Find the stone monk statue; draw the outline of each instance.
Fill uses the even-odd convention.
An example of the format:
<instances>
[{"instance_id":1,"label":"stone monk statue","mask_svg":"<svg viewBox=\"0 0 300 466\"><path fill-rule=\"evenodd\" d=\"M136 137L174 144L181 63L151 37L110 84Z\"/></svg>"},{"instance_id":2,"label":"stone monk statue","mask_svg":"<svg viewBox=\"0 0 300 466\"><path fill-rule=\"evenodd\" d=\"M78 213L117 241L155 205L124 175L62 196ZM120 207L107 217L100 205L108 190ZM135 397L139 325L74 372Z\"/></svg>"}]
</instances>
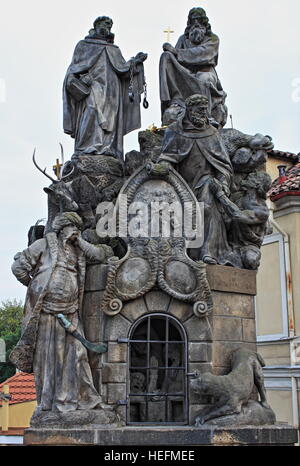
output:
<instances>
[{"instance_id":1,"label":"stone monk statue","mask_svg":"<svg viewBox=\"0 0 300 466\"><path fill-rule=\"evenodd\" d=\"M102 399L94 387L86 350L84 346L62 327L57 316L62 313L83 337L82 318L82 304L85 276L86 258L104 262L114 253L110 247L102 245L97 247L83 240L80 235L82 220L74 211L57 215L53 223L53 232L49 233L43 238L36 241L27 249L16 255L12 270L17 279L28 288L25 304L21 339L10 355L11 361L21 370L29 373L34 372L39 411L65 412L102 407Z\"/></svg>"},{"instance_id":2,"label":"stone monk statue","mask_svg":"<svg viewBox=\"0 0 300 466\"><path fill-rule=\"evenodd\" d=\"M226 93L224 91L218 78L215 68L218 62L219 42L219 38L212 32L208 17L202 8L197 7L190 10L186 29L184 34L179 39L175 47L168 43L163 43L163 48L164 52L161 56L159 72L160 74L160 95L162 110L162 120L163 124L167 125L176 119L184 110L184 102L187 97L194 94L201 94L206 96L208 100L208 111L210 123L217 127L222 127L226 124L227 116L227 108L225 104Z\"/></svg>"},{"instance_id":3,"label":"stone monk statue","mask_svg":"<svg viewBox=\"0 0 300 466\"><path fill-rule=\"evenodd\" d=\"M144 78L143 63L148 56L141 52L133 58L126 62L118 46L114 45L114 36L111 32L113 21L104 15L94 20L94 27L85 38L78 43L75 49L72 61L67 71L63 87L63 122L64 132L71 135L75 140L75 156L90 154L103 154L110 155L123 160L123 137L128 133L141 127L140 106L140 96L144 88Z\"/></svg>"},{"instance_id":4,"label":"stone monk statue","mask_svg":"<svg viewBox=\"0 0 300 466\"><path fill-rule=\"evenodd\" d=\"M179 173L187 182L195 194L198 200L204 204L204 241L200 250L192 250L190 254L194 260L200 260L210 264L233 265L233 253L227 239L227 231L223 207L215 195L215 184L219 186L224 195L229 197L233 175L232 165L218 130L210 124L208 116L209 101L206 96L197 94L189 97L185 102L185 114L167 128L165 132L162 148L162 152L157 161L167 167L169 163L174 164Z\"/></svg>"}]
</instances>

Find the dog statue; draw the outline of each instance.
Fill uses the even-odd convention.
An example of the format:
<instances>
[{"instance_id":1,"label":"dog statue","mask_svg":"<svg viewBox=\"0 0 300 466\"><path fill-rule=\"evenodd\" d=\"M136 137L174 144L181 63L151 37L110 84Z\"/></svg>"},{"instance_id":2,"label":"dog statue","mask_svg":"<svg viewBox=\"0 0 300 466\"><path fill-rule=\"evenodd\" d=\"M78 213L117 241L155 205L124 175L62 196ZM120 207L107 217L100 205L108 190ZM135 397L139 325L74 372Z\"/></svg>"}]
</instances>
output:
<instances>
[{"instance_id":1,"label":"dog statue","mask_svg":"<svg viewBox=\"0 0 300 466\"><path fill-rule=\"evenodd\" d=\"M204 424L207 421L212 419L241 413L243 406L247 404L250 398L254 385L257 387L260 397L260 404L256 403L259 408L265 408L270 411L270 407L267 402L262 369L265 365L262 357L257 353L246 348L239 348L232 353L231 358L231 371L228 375L218 376L208 373L202 374L191 380L191 389L202 395L208 395L213 397L215 402L212 406L207 406L195 420L197 426Z\"/></svg>"}]
</instances>

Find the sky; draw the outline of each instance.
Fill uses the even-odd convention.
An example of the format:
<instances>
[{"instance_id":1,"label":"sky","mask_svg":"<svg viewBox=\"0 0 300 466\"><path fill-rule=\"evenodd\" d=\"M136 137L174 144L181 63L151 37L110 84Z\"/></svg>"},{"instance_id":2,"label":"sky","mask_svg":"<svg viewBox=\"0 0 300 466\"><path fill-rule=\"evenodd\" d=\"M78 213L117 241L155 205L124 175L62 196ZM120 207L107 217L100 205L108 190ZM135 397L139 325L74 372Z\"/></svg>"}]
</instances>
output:
<instances>
[{"instance_id":1,"label":"sky","mask_svg":"<svg viewBox=\"0 0 300 466\"><path fill-rule=\"evenodd\" d=\"M59 154L59 141L63 144L67 160L73 154L73 140L62 132L62 83L76 44L87 34L95 18L103 15L110 16L114 23L115 42L120 48L124 57L128 59L140 51L148 53L145 70L148 87L149 110L142 109L142 130L153 124L160 126L159 76L158 71L159 59L166 36L163 31L169 27L175 31L170 41L174 45L184 31L189 10L198 5L206 10L213 30L220 38L220 51L217 71L224 89L228 95L226 102L236 128L249 134L264 133L272 136L276 149L300 153L300 0L205 0L201 1L179 0L149 1L139 0L111 0L107 2L92 0L54 0L45 2L40 0L16 0L2 3L0 23L0 114L1 188L0 245L0 302L7 299L24 299L26 288L17 282L10 269L14 254L26 248L28 228L38 220L47 216L46 194L42 190L48 184L46 178L34 168L31 160L33 149L37 146L37 160L42 167L48 167L48 173ZM137 134L137 130L125 137L125 150L138 149Z\"/></svg>"}]
</instances>

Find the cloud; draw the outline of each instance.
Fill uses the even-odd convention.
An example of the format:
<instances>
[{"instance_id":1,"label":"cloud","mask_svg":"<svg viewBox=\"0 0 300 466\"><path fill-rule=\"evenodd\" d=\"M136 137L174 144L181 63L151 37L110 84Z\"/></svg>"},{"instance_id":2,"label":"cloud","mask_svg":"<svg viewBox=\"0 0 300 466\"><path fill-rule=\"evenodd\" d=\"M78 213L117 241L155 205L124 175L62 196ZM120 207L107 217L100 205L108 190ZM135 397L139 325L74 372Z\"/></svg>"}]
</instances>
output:
<instances>
[{"instance_id":1,"label":"cloud","mask_svg":"<svg viewBox=\"0 0 300 466\"><path fill-rule=\"evenodd\" d=\"M61 91L63 79L76 43L86 35L96 17L103 14L113 17L116 40L126 60L141 50L147 52L149 57L145 64L145 69L148 87L149 110L142 110L142 127L146 128L153 123L160 125L160 112L158 66L162 44L165 40L164 29L169 26L176 31L170 40L174 44L185 28L188 11L199 2L174 0L156 1L130 0L123 2L112 0L104 7L96 0L71 0L44 2L37 0L28 0L24 2L6 2L2 9L2 16L0 50L1 55L0 70L1 93L0 106L2 179L1 184L1 281L0 298L24 296L24 287L18 284L10 273L10 264L14 253L27 245L27 229L38 219L46 215L46 196L42 189L48 181L34 169L31 160L33 148L38 147L37 157L41 165L51 167L59 153L58 141L63 142L66 154L71 157L73 149L73 140L62 132L62 110ZM300 77L299 58L300 53L299 36L300 1L296 0L287 0L283 3L278 0L204 0L200 3L207 11L213 30L221 39L218 73L224 88L228 94L227 102L237 128L249 133L263 132L272 135L276 143L276 148L300 152L299 122L300 104L292 100L293 79ZM126 150L138 148L137 131L125 137ZM3 84L6 92L3 100Z\"/></svg>"}]
</instances>

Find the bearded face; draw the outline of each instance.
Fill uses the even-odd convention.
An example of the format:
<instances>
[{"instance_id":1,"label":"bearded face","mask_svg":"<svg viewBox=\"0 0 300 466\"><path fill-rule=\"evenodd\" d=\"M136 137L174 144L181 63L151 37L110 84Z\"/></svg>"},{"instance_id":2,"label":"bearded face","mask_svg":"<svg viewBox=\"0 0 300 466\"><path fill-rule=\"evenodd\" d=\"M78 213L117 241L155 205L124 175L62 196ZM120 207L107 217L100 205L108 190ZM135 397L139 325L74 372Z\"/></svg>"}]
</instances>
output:
<instances>
[{"instance_id":1,"label":"bearded face","mask_svg":"<svg viewBox=\"0 0 300 466\"><path fill-rule=\"evenodd\" d=\"M111 34L112 22L109 18L101 20L95 25L95 29L97 36L105 38L110 37Z\"/></svg>"},{"instance_id":2,"label":"bearded face","mask_svg":"<svg viewBox=\"0 0 300 466\"><path fill-rule=\"evenodd\" d=\"M208 122L207 110L207 106L199 104L195 104L188 107L187 108L187 114L188 118L195 127L199 127L200 128L205 126Z\"/></svg>"},{"instance_id":3,"label":"bearded face","mask_svg":"<svg viewBox=\"0 0 300 466\"><path fill-rule=\"evenodd\" d=\"M73 243L75 242L79 235L79 231L76 226L72 225L68 225L61 230L60 235L64 243L70 242Z\"/></svg>"},{"instance_id":4,"label":"bearded face","mask_svg":"<svg viewBox=\"0 0 300 466\"><path fill-rule=\"evenodd\" d=\"M203 40L205 36L206 32L206 28L197 22L193 24L192 25L189 32L189 38L192 43L196 45L199 45Z\"/></svg>"}]
</instances>

